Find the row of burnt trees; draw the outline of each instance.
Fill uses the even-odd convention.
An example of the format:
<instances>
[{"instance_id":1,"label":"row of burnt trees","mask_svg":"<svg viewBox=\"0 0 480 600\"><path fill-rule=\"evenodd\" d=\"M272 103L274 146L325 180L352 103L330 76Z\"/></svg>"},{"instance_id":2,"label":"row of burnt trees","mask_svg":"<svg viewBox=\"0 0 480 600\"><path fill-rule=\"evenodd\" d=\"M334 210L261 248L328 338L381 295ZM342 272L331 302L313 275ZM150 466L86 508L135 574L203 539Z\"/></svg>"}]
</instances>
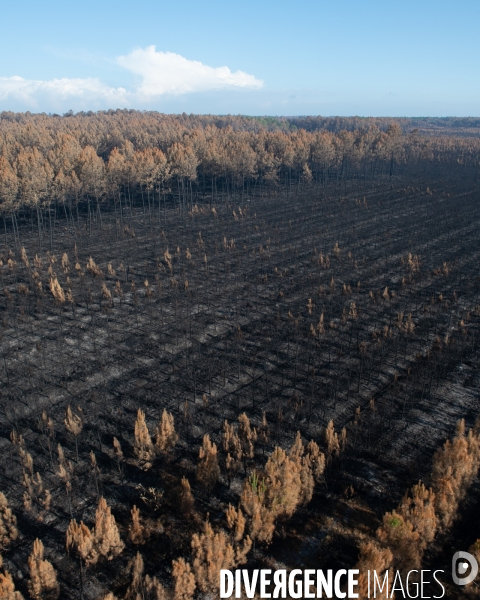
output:
<instances>
[{"instance_id":1,"label":"row of burnt trees","mask_svg":"<svg viewBox=\"0 0 480 600\"><path fill-rule=\"evenodd\" d=\"M299 417L307 416L309 423L314 414L326 415L327 404L333 402L333 408L347 396L358 393L360 386L378 378L388 356L393 356L393 367L402 373L404 360L409 357L409 369L400 376L394 376L390 386L392 410L401 407L403 417L416 398L431 394L447 369L478 343L478 307L466 305L459 309L456 294L429 299L422 310L432 319L437 335L433 338L423 326L417 313L405 315L399 308L406 306L391 289L385 288L373 292L366 289L352 290L335 284L339 288L341 304L333 306L333 290L328 286L321 296L308 298L301 312L295 315L285 313L271 323L271 342L279 346L288 339L285 370L288 364L293 373L293 383L304 392L291 400ZM0 256L0 275L5 283L6 312L20 328L23 317L44 311L60 314L73 328L85 306L92 316L99 308L111 312L133 308L137 314L146 315L153 325L159 318L164 326L163 304L172 292L178 308L171 314L177 343L180 324L188 313L194 287L187 272L182 279L175 279L184 264L204 256L205 250L193 246L188 260L183 252L165 252L160 267L167 266L167 273L159 270L159 277L143 278L135 285L125 283L125 267L119 263L98 264L92 257L80 263L75 255L29 257L23 248L18 255ZM247 370L247 354L244 348L246 334L237 328L221 357L219 366L224 368L226 359L237 364L237 374ZM353 358L338 381L329 381L328 371L339 349ZM369 311L386 312L373 329L366 333ZM439 335L444 329L445 314L453 309L458 315L446 335ZM406 275L401 294L407 295L419 273ZM199 391L209 384L194 380L194 405ZM321 307L328 292L329 305L326 321ZM402 261L417 265L419 257L408 255ZM366 434L359 430L356 440L369 439L371 431ZM382 422L392 417L382 408L380 417ZM6 354L4 367L7 378L10 358ZM422 342L423 352L410 362ZM342 254L337 244L332 254ZM190 332L188 340L194 340L195 334ZM450 268L445 264L442 269L450 272Z\"/></svg>"},{"instance_id":2,"label":"row of burnt trees","mask_svg":"<svg viewBox=\"0 0 480 600\"><path fill-rule=\"evenodd\" d=\"M11 225L17 236L18 213L25 211L36 218L39 233L51 231L60 211L75 230L79 220L78 205L84 203L88 214L88 226L91 231L93 213L101 227L101 206L107 201L123 227L123 221L134 203L140 203L152 218L154 210L159 217L166 197L174 198L180 207L185 208L204 196L212 200L239 195L260 194L278 184L284 184L288 190L314 180L325 184L332 176L337 180L353 177L374 177L382 173L392 175L397 165L406 165L407 170L421 163L478 164L479 146L476 140L422 138L416 132L404 136L397 123L391 124L385 132L375 128L340 133L295 131L290 133L261 131L255 132L209 127L188 130L177 124L174 135L159 127L155 133L147 130L141 138L117 137L115 147L107 149L102 137L73 126L71 119L63 127L50 129L33 123L13 127L0 123L0 211L3 216L11 218Z\"/></svg>"}]
</instances>

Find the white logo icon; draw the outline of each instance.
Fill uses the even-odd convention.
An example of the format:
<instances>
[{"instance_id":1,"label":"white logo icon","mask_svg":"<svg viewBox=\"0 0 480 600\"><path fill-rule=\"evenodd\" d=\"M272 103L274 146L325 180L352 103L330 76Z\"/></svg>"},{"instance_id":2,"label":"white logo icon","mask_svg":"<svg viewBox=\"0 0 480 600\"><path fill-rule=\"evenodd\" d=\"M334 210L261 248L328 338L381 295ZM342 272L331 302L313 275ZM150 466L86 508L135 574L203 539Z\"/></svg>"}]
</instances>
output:
<instances>
[{"instance_id":1,"label":"white logo icon","mask_svg":"<svg viewBox=\"0 0 480 600\"><path fill-rule=\"evenodd\" d=\"M478 574L478 565L477 561L473 555L464 551L459 551L454 554L452 561L452 578L455 584L460 585L466 585L472 582ZM471 570L469 575L465 577L458 577L464 575L468 570L470 566ZM456 562L462 559L462 562Z\"/></svg>"}]
</instances>

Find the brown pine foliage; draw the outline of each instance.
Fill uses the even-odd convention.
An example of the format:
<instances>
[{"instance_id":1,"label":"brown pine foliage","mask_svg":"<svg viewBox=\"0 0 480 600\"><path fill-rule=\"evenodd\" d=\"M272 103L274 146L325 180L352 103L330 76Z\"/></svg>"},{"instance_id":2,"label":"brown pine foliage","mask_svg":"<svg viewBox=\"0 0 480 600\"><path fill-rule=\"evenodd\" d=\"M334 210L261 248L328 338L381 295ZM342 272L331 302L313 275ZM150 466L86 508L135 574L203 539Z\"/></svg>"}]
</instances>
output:
<instances>
[{"instance_id":1,"label":"brown pine foliage","mask_svg":"<svg viewBox=\"0 0 480 600\"><path fill-rule=\"evenodd\" d=\"M61 262L62 268L65 274L67 274L69 269L69 261L67 253L65 252L62 256Z\"/></svg>"},{"instance_id":2,"label":"brown pine foliage","mask_svg":"<svg viewBox=\"0 0 480 600\"><path fill-rule=\"evenodd\" d=\"M315 486L315 479L313 473L312 465L309 454L300 458L300 482L301 488L299 501L301 505L307 504L312 500Z\"/></svg>"},{"instance_id":3,"label":"brown pine foliage","mask_svg":"<svg viewBox=\"0 0 480 600\"><path fill-rule=\"evenodd\" d=\"M394 510L391 513L387 512L384 516L382 525L377 531L377 538L385 545L392 550L395 560L397 569L406 572L417 567L419 565L421 557L420 540L420 533L414 529L413 525L410 521L406 520Z\"/></svg>"},{"instance_id":4,"label":"brown pine foliage","mask_svg":"<svg viewBox=\"0 0 480 600\"><path fill-rule=\"evenodd\" d=\"M124 545L120 538L118 529L116 525L115 520L103 496L99 502L96 513L96 520L95 527L92 531L82 522L78 525L74 519L70 522L66 535L66 545L67 551L75 550L86 565L95 564L101 555L110 560L122 552L124 548Z\"/></svg>"},{"instance_id":5,"label":"brown pine foliage","mask_svg":"<svg viewBox=\"0 0 480 600\"><path fill-rule=\"evenodd\" d=\"M131 571L131 582L125 596L125 600L135 600L143 598L143 582L144 562L141 554L138 551L134 558L130 562L129 567Z\"/></svg>"},{"instance_id":6,"label":"brown pine foliage","mask_svg":"<svg viewBox=\"0 0 480 600\"><path fill-rule=\"evenodd\" d=\"M134 450L135 454L139 460L145 463L149 463L149 461L153 460L155 455L154 447L152 442L145 419L145 413L140 409L138 409L136 423L135 421L134 440Z\"/></svg>"},{"instance_id":7,"label":"brown pine foliage","mask_svg":"<svg viewBox=\"0 0 480 600\"><path fill-rule=\"evenodd\" d=\"M178 436L175 430L173 415L164 409L161 420L156 430L156 447L160 453L165 455L173 449L178 440Z\"/></svg>"},{"instance_id":8,"label":"brown pine foliage","mask_svg":"<svg viewBox=\"0 0 480 600\"><path fill-rule=\"evenodd\" d=\"M245 537L246 520L240 507L236 511L233 506L229 504L226 514L227 525L231 532L231 539L232 539L235 552L235 561L236 565L245 563L247 560L247 556L251 549L253 542L249 535Z\"/></svg>"},{"instance_id":9,"label":"brown pine foliage","mask_svg":"<svg viewBox=\"0 0 480 600\"><path fill-rule=\"evenodd\" d=\"M170 597L166 592L162 585L155 576L153 578L146 574L144 581L145 597L146 600L165 600Z\"/></svg>"},{"instance_id":10,"label":"brown pine foliage","mask_svg":"<svg viewBox=\"0 0 480 600\"><path fill-rule=\"evenodd\" d=\"M470 547L468 551L475 556L475 557L480 564L480 539L477 539Z\"/></svg>"},{"instance_id":11,"label":"brown pine foliage","mask_svg":"<svg viewBox=\"0 0 480 600\"><path fill-rule=\"evenodd\" d=\"M66 429L75 436L77 436L80 434L83 427L83 423L81 417L73 412L70 405L67 408L65 417L64 421Z\"/></svg>"},{"instance_id":12,"label":"brown pine foliage","mask_svg":"<svg viewBox=\"0 0 480 600\"><path fill-rule=\"evenodd\" d=\"M56 572L52 565L49 561L44 559L44 547L41 541L37 538L34 542L32 553L30 555L28 561L30 576L28 583L28 588L30 596L36 600L56 600L60 593L60 588L57 579Z\"/></svg>"},{"instance_id":13,"label":"brown pine foliage","mask_svg":"<svg viewBox=\"0 0 480 600\"><path fill-rule=\"evenodd\" d=\"M250 538L255 542L256 541L267 544L271 542L275 528L275 522L276 514L267 504L265 479L259 480L258 475L254 472L250 477L245 480L241 497L241 505L249 518L248 530Z\"/></svg>"},{"instance_id":14,"label":"brown pine foliage","mask_svg":"<svg viewBox=\"0 0 480 600\"><path fill-rule=\"evenodd\" d=\"M240 507L236 510L231 504L229 504L226 512L226 516L227 524L232 533L232 537L234 541L239 542L243 538L245 531L246 522Z\"/></svg>"},{"instance_id":15,"label":"brown pine foliage","mask_svg":"<svg viewBox=\"0 0 480 600\"><path fill-rule=\"evenodd\" d=\"M224 431L222 437L222 445L223 449L226 454L225 459L225 468L229 484L229 486L232 478L241 468L243 455L242 445L238 436L235 431L234 427L225 420L224 423Z\"/></svg>"},{"instance_id":16,"label":"brown pine foliage","mask_svg":"<svg viewBox=\"0 0 480 600\"><path fill-rule=\"evenodd\" d=\"M249 518L249 534L252 540L269 543L274 532L276 519L291 516L300 504L308 503L313 495L315 481L310 453L306 454L300 434L298 434L288 456L282 448L276 447L269 458L265 466L265 475L261 480L255 472L245 480L241 497L241 504ZM233 519L233 511L229 508L230 516L226 518Z\"/></svg>"},{"instance_id":17,"label":"brown pine foliage","mask_svg":"<svg viewBox=\"0 0 480 600\"><path fill-rule=\"evenodd\" d=\"M305 449L302 441L300 432L297 432L296 438L290 450L289 455L290 460L294 461L299 472L300 480L300 495L299 504L307 504L312 499L315 485L315 480L313 472L313 466L309 454L305 454Z\"/></svg>"},{"instance_id":18,"label":"brown pine foliage","mask_svg":"<svg viewBox=\"0 0 480 600\"><path fill-rule=\"evenodd\" d=\"M0 158L0 198L2 205L5 209L10 210L14 207L19 189L19 183L17 174L3 154Z\"/></svg>"},{"instance_id":19,"label":"brown pine foliage","mask_svg":"<svg viewBox=\"0 0 480 600\"><path fill-rule=\"evenodd\" d=\"M291 460L282 448L276 447L269 458L265 466L266 480L265 478L266 490L266 505L273 513L277 517L285 516L290 517L295 511L301 500L302 488L300 474L301 467L298 461Z\"/></svg>"},{"instance_id":20,"label":"brown pine foliage","mask_svg":"<svg viewBox=\"0 0 480 600\"><path fill-rule=\"evenodd\" d=\"M225 419L223 428L224 430L222 437L222 444L223 450L227 453L229 453L239 461L241 461L243 455L241 442L235 430L234 426L230 424Z\"/></svg>"},{"instance_id":21,"label":"brown pine foliage","mask_svg":"<svg viewBox=\"0 0 480 600\"><path fill-rule=\"evenodd\" d=\"M12 511L8 506L8 502L4 494L0 491L0 550L2 551L6 549L12 541L13 542L18 537L17 522L16 518Z\"/></svg>"},{"instance_id":22,"label":"brown pine foliage","mask_svg":"<svg viewBox=\"0 0 480 600\"><path fill-rule=\"evenodd\" d=\"M471 430L465 436L465 424L463 419L457 424L456 435L452 442L448 441L434 454L432 476L432 488L427 489L421 481L407 492L396 510L384 514L383 525L377 530L377 538L392 551L397 568L403 571L420 568L423 553L428 544L433 542L439 524L444 528L450 525L456 513L459 502L463 497L477 472L479 463L479 439L476 430Z\"/></svg>"},{"instance_id":23,"label":"brown pine foliage","mask_svg":"<svg viewBox=\"0 0 480 600\"><path fill-rule=\"evenodd\" d=\"M305 449L303 443L300 432L297 431L296 437L294 442L290 449L289 456L290 459L295 460L301 459L304 454Z\"/></svg>"},{"instance_id":24,"label":"brown pine foliage","mask_svg":"<svg viewBox=\"0 0 480 600\"><path fill-rule=\"evenodd\" d=\"M78 453L78 437L82 431L83 425L83 421L81 417L77 414L73 412L70 405L68 405L65 416L64 421L65 426L67 430L73 435L75 439L76 449L76 453L77 463L79 458Z\"/></svg>"},{"instance_id":25,"label":"brown pine foliage","mask_svg":"<svg viewBox=\"0 0 480 600\"><path fill-rule=\"evenodd\" d=\"M96 277L98 277L102 276L102 272L91 256L90 257L86 266L86 270L90 273Z\"/></svg>"},{"instance_id":26,"label":"brown pine foliage","mask_svg":"<svg viewBox=\"0 0 480 600\"><path fill-rule=\"evenodd\" d=\"M23 597L21 593L15 590L15 586L12 577L8 571L3 571L5 572L0 572L0 600L23 600ZM2 566L3 562L1 555L0 558L0 567Z\"/></svg>"},{"instance_id":27,"label":"brown pine foliage","mask_svg":"<svg viewBox=\"0 0 480 600\"><path fill-rule=\"evenodd\" d=\"M33 460L31 454L21 449L23 469L23 477L22 482L25 489L23 496L24 509L28 511L33 511L36 505L42 506L48 510L50 507L51 496L49 491L44 489L42 478L38 472L34 473ZM41 514L37 514L37 518L41 519L42 518Z\"/></svg>"},{"instance_id":28,"label":"brown pine foliage","mask_svg":"<svg viewBox=\"0 0 480 600\"><path fill-rule=\"evenodd\" d=\"M372 572L376 571L378 578L382 583L387 570L389 575L389 589L385 587L382 592L378 592L376 597L380 600L386 600L392 597L391 590L393 579L393 571L390 567L392 563L393 557L392 552L387 548L382 548L374 542L367 542L360 545L360 551L359 560L355 568L359 570L358 581L358 587L357 589L360 600L366 600L369 598L368 591L368 571Z\"/></svg>"},{"instance_id":29,"label":"brown pine foliage","mask_svg":"<svg viewBox=\"0 0 480 600\"><path fill-rule=\"evenodd\" d=\"M71 520L67 529L66 536L66 545L67 553L74 549L81 559L87 566L94 564L98 561L99 555L97 550L95 547L95 539L91 530L82 522L77 524L76 520Z\"/></svg>"},{"instance_id":30,"label":"brown pine foliage","mask_svg":"<svg viewBox=\"0 0 480 600\"><path fill-rule=\"evenodd\" d=\"M465 424L463 419L457 426L457 433L452 441L447 440L442 448L436 451L433 459L432 480L432 487L435 493L435 507L441 526L445 528L449 526L456 514L458 504L465 495L467 489L471 484L478 471L480 456L480 437L471 429L465 436Z\"/></svg>"},{"instance_id":31,"label":"brown pine foliage","mask_svg":"<svg viewBox=\"0 0 480 600\"><path fill-rule=\"evenodd\" d=\"M409 493L407 492L399 505L397 509L398 514L411 523L415 531L419 533L419 543L422 551L434 539L437 527L437 520L435 512L435 495L431 489L427 489L421 481L418 484L414 485Z\"/></svg>"},{"instance_id":32,"label":"brown pine foliage","mask_svg":"<svg viewBox=\"0 0 480 600\"><path fill-rule=\"evenodd\" d=\"M223 530L215 533L210 523L207 520L204 525L204 529L202 534L194 534L191 542L193 553L193 569L197 586L201 591L213 593L218 589L219 575L220 569L232 569L235 565L235 552L233 547L230 543L228 537Z\"/></svg>"},{"instance_id":33,"label":"brown pine foliage","mask_svg":"<svg viewBox=\"0 0 480 600\"><path fill-rule=\"evenodd\" d=\"M172 561L172 574L174 581L174 600L192 600L196 588L195 577L192 572L190 564L186 562L183 558L180 558Z\"/></svg>"},{"instance_id":34,"label":"brown pine foliage","mask_svg":"<svg viewBox=\"0 0 480 600\"><path fill-rule=\"evenodd\" d=\"M140 518L140 510L134 505L131 511L132 521L130 524L128 529L129 533L129 538L132 543L139 545L145 543L148 536L146 529L142 524Z\"/></svg>"},{"instance_id":35,"label":"brown pine foliage","mask_svg":"<svg viewBox=\"0 0 480 600\"><path fill-rule=\"evenodd\" d=\"M184 476L183 476L180 484L179 497L179 501L180 511L184 514L190 514L193 510L194 503L194 499L189 482Z\"/></svg>"},{"instance_id":36,"label":"brown pine foliage","mask_svg":"<svg viewBox=\"0 0 480 600\"><path fill-rule=\"evenodd\" d=\"M112 301L112 295L105 282L102 282L102 296L105 300L110 301L110 305Z\"/></svg>"},{"instance_id":37,"label":"brown pine foliage","mask_svg":"<svg viewBox=\"0 0 480 600\"><path fill-rule=\"evenodd\" d=\"M238 430L238 438L239 438L242 450L242 455L246 458L253 458L254 454L254 445L257 439L257 433L255 429L251 427L249 419L246 413L242 413L238 418L239 423Z\"/></svg>"},{"instance_id":38,"label":"brown pine foliage","mask_svg":"<svg viewBox=\"0 0 480 600\"><path fill-rule=\"evenodd\" d=\"M163 587L156 577L151 578L148 574L143 578L144 566L144 562L141 554L137 552L136 556L129 562L129 568L131 571L131 582L125 596L125 600L163 600L167 597Z\"/></svg>"},{"instance_id":39,"label":"brown pine foliage","mask_svg":"<svg viewBox=\"0 0 480 600\"><path fill-rule=\"evenodd\" d=\"M123 452L121 448L121 445L119 441L115 436L113 439L113 447L114 455L118 460L122 460L123 458Z\"/></svg>"},{"instance_id":40,"label":"brown pine foliage","mask_svg":"<svg viewBox=\"0 0 480 600\"><path fill-rule=\"evenodd\" d=\"M312 440L307 444L306 452L309 458L312 469L312 472L316 482L319 483L323 479L323 475L325 468L325 456L320 450L317 444Z\"/></svg>"},{"instance_id":41,"label":"brown pine foliage","mask_svg":"<svg viewBox=\"0 0 480 600\"><path fill-rule=\"evenodd\" d=\"M58 281L57 276L50 278L49 287L51 292L54 298L58 303L63 304L65 301L65 294L61 286Z\"/></svg>"},{"instance_id":42,"label":"brown pine foliage","mask_svg":"<svg viewBox=\"0 0 480 600\"><path fill-rule=\"evenodd\" d=\"M111 510L105 499L101 496L96 513L96 519L94 532L95 544L95 548L98 553L110 560L120 554L124 548L124 544L121 540L114 516L111 514Z\"/></svg>"},{"instance_id":43,"label":"brown pine foliage","mask_svg":"<svg viewBox=\"0 0 480 600\"><path fill-rule=\"evenodd\" d=\"M59 463L57 474L64 484L65 486L67 495L69 495L73 486L71 482L73 470L73 466L71 462L66 460L63 450L60 444L58 444L57 448Z\"/></svg>"},{"instance_id":44,"label":"brown pine foliage","mask_svg":"<svg viewBox=\"0 0 480 600\"><path fill-rule=\"evenodd\" d=\"M22 261L27 269L29 266L29 262L28 258L27 253L24 247L21 248L20 256Z\"/></svg>"},{"instance_id":45,"label":"brown pine foliage","mask_svg":"<svg viewBox=\"0 0 480 600\"><path fill-rule=\"evenodd\" d=\"M328 425L325 431L325 441L327 449L327 455L329 460L340 452L340 443L338 438L338 434L335 432L333 420L331 420Z\"/></svg>"},{"instance_id":46,"label":"brown pine foliage","mask_svg":"<svg viewBox=\"0 0 480 600\"><path fill-rule=\"evenodd\" d=\"M266 416L266 412L264 410L262 416L262 421L258 434L259 439L263 446L264 448L268 441L270 436L270 432Z\"/></svg>"},{"instance_id":47,"label":"brown pine foliage","mask_svg":"<svg viewBox=\"0 0 480 600\"><path fill-rule=\"evenodd\" d=\"M211 442L208 433L203 438L203 442L199 452L199 463L197 467L197 480L209 491L211 491L218 480L220 475L220 469L218 464L217 449L216 444Z\"/></svg>"}]
</instances>

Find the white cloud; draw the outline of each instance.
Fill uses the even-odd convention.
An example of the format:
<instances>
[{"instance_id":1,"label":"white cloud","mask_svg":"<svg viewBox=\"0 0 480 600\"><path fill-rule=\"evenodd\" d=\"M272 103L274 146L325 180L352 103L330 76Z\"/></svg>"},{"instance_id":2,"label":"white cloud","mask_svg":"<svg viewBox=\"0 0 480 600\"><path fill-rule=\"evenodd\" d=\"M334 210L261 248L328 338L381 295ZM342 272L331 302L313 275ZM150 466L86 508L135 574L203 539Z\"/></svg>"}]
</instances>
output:
<instances>
[{"instance_id":1,"label":"white cloud","mask_svg":"<svg viewBox=\"0 0 480 600\"><path fill-rule=\"evenodd\" d=\"M263 82L251 75L241 71L232 72L227 66L211 67L200 62L187 59L177 54L168 52L157 52L154 45L143 49L139 48L124 56L117 57L116 63L140 78L135 88L129 91L123 87L111 87L96 78L67 78L47 80L29 80L18 76L8 77L0 77L0 103L17 104L38 109L39 106L47 106L49 111L65 108L87 108L133 106L148 103L164 95L173 95L229 89L257 89L263 87Z\"/></svg>"},{"instance_id":2,"label":"white cloud","mask_svg":"<svg viewBox=\"0 0 480 600\"><path fill-rule=\"evenodd\" d=\"M11 77L0 77L0 102L9 99L15 99L25 105L35 107L46 101L51 102L52 108L63 107L64 103L73 100L82 105L92 104L97 105L112 102L125 102L127 95L126 89L109 87L96 78L64 78L45 81L39 80L28 80L18 76Z\"/></svg>"},{"instance_id":3,"label":"white cloud","mask_svg":"<svg viewBox=\"0 0 480 600\"><path fill-rule=\"evenodd\" d=\"M258 89L264 85L262 81L242 71L232 72L227 66L217 67L211 67L198 61L189 60L177 54L169 52L157 52L153 45L144 49L138 48L126 56L117 57L118 64L133 73L141 77L141 82L136 91L137 95L146 99L166 94L179 94L223 89L242 88Z\"/></svg>"}]
</instances>

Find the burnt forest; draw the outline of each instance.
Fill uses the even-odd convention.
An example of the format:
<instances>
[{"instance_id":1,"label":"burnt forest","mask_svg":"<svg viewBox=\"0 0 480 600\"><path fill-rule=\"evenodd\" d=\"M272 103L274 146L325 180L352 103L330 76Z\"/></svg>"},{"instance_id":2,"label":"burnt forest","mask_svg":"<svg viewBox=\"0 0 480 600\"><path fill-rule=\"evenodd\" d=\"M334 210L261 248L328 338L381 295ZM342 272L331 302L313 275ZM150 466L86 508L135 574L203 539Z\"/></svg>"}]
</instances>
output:
<instances>
[{"instance_id":1,"label":"burnt forest","mask_svg":"<svg viewBox=\"0 0 480 600\"><path fill-rule=\"evenodd\" d=\"M480 587L454 587L450 576L452 553L461 548L480 558L480 401L480 119L294 118L176 115L126 110L55 115L2 112L0 120L0 599L183 600L218 598L219 569L374 569L380 572L443 568L447 598L475 598ZM366 581L360 574L359 598L367 598Z\"/></svg>"}]
</instances>

